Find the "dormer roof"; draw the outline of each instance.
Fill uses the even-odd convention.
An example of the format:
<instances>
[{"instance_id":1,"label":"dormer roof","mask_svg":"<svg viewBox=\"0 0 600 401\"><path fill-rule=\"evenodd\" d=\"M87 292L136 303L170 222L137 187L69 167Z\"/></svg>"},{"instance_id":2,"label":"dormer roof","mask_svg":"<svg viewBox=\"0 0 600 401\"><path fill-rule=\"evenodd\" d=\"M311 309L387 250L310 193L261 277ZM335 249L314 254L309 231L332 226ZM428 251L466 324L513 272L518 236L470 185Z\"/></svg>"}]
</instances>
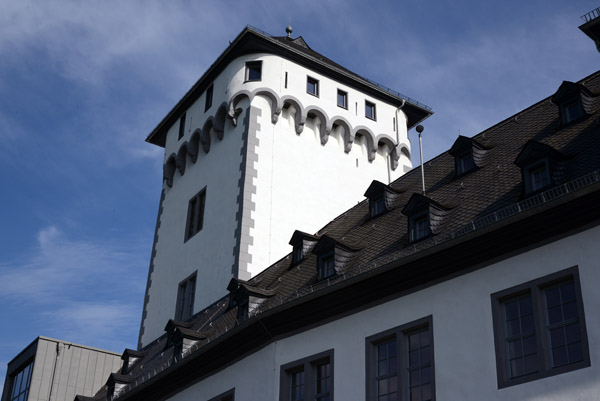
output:
<instances>
[{"instance_id":1,"label":"dormer roof","mask_svg":"<svg viewBox=\"0 0 600 401\"><path fill-rule=\"evenodd\" d=\"M567 158L565 156L550 146L533 140L529 140L525 145L521 151L518 155L514 162L517 166L521 167L528 163L544 158L550 158L556 160L563 160Z\"/></svg>"}]
</instances>

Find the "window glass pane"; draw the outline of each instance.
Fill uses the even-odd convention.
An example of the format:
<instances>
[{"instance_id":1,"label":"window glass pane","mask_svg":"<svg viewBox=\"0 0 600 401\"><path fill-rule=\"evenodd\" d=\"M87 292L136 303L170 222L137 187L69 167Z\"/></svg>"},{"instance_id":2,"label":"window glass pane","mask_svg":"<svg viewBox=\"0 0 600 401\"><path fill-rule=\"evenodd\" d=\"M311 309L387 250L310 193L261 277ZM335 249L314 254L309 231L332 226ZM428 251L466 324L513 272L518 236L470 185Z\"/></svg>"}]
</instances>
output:
<instances>
[{"instance_id":1,"label":"window glass pane","mask_svg":"<svg viewBox=\"0 0 600 401\"><path fill-rule=\"evenodd\" d=\"M569 344L567 348L568 354L569 363L572 363L577 362L583 360L583 354L582 347L580 342L575 343Z\"/></svg>"},{"instance_id":2,"label":"window glass pane","mask_svg":"<svg viewBox=\"0 0 600 401\"><path fill-rule=\"evenodd\" d=\"M553 362L553 366L558 366L566 364L568 362L567 355L567 348L564 346L556 348L553 348L552 352Z\"/></svg>"},{"instance_id":3,"label":"window glass pane","mask_svg":"<svg viewBox=\"0 0 600 401\"><path fill-rule=\"evenodd\" d=\"M562 301L565 302L571 301L576 299L575 296L575 290L574 283L572 282L568 282L562 285L561 285L560 289Z\"/></svg>"},{"instance_id":4,"label":"window glass pane","mask_svg":"<svg viewBox=\"0 0 600 401\"><path fill-rule=\"evenodd\" d=\"M579 324L576 323L565 326L566 335L566 339L567 343L572 343L580 340L581 338Z\"/></svg>"}]
</instances>

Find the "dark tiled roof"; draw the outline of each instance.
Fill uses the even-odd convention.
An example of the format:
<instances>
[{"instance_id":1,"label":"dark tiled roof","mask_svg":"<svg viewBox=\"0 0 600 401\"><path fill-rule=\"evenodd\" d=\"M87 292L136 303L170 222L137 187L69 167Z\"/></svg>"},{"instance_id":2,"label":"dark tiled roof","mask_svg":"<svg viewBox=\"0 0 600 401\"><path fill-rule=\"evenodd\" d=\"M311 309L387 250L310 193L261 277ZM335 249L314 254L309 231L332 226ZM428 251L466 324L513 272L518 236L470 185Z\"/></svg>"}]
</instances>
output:
<instances>
[{"instance_id":1,"label":"dark tiled roof","mask_svg":"<svg viewBox=\"0 0 600 401\"><path fill-rule=\"evenodd\" d=\"M597 106L588 117L561 128L559 122L559 108L547 98L473 137L476 142L486 149L485 162L477 169L456 178L454 157L446 152L425 163L426 196L443 209L435 236L413 244L408 241L407 217L401 212L413 196L421 192L421 168L414 169L389 185L397 192L391 211L370 219L368 200L364 200L329 223L314 235L319 238L329 238L353 251L343 270L331 279L316 283L317 256L311 251L301 263L291 267L291 254L285 257L243 284L254 289L258 288L272 296L264 300L245 322L238 323L236 307L230 309L228 295L192 317L186 326L190 330L213 333L206 338L200 338L189 354L200 354L212 344L235 336L258 319L263 321L284 308L300 307L330 290L343 286L345 281L359 282L381 267L386 268L393 262L435 252L447 242L469 233L477 236L479 227L486 228L505 217L528 208L530 212L536 213L532 206L562 194L563 187L576 192L579 187L599 180L600 162L600 112ZM517 156L531 140L551 148L568 158L567 166L558 185L546 193L524 200L520 169L515 163ZM173 347L166 347L167 339L166 335L145 347L145 356L136 363L128 374L134 379L121 397L128 398L127 392L135 393L136 388L176 370L181 358L174 360ZM600 95L600 71L581 81L593 97ZM587 180L560 186L582 177ZM98 397L107 392L103 388ZM211 361L201 362L206 365Z\"/></svg>"}]
</instances>

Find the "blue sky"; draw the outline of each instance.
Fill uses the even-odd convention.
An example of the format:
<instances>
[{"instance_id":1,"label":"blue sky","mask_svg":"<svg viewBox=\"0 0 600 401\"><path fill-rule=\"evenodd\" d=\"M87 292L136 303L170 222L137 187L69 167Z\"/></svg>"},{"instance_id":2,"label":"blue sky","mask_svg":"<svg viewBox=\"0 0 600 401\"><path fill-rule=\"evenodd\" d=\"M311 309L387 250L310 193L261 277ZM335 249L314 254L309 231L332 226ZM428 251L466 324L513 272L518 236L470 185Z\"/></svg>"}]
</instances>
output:
<instances>
[{"instance_id":1,"label":"blue sky","mask_svg":"<svg viewBox=\"0 0 600 401\"><path fill-rule=\"evenodd\" d=\"M0 0L0 167L1 197L0 222L0 385L6 371L6 364L39 334L120 352L126 347L135 348L161 186L162 170L162 149L143 142L146 136L243 28L248 23L273 35L284 35L288 21L311 47L351 70L429 105L436 113L424 123L424 151L426 160L449 148L459 133L469 137L549 95L565 80L577 81L598 69L600 57L591 41L578 30L581 15L599 6L595 1L435 1L301 1L110 1L96 2L66 1L40 2ZM417 150L416 133L410 132L413 149Z\"/></svg>"}]
</instances>

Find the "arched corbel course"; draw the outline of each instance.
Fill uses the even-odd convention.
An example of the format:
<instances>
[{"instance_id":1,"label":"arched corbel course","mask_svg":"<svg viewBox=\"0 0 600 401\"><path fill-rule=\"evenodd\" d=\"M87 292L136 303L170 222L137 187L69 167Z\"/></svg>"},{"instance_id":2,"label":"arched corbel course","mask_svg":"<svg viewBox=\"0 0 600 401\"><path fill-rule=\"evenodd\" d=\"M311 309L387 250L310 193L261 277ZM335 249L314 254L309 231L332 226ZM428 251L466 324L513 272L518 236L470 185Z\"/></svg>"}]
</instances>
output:
<instances>
[{"instance_id":1,"label":"arched corbel course","mask_svg":"<svg viewBox=\"0 0 600 401\"><path fill-rule=\"evenodd\" d=\"M200 142L202 145L203 149L205 153L209 153L211 145L211 140L210 131L212 128L212 120L210 119L205 122L200 134Z\"/></svg>"},{"instance_id":2,"label":"arched corbel course","mask_svg":"<svg viewBox=\"0 0 600 401\"><path fill-rule=\"evenodd\" d=\"M214 126L213 128L215 131L219 140L222 140L224 135L224 128L225 122L227 115L227 105L224 101L218 109L214 119Z\"/></svg>"},{"instance_id":3,"label":"arched corbel course","mask_svg":"<svg viewBox=\"0 0 600 401\"><path fill-rule=\"evenodd\" d=\"M331 133L331 129L329 127L329 119L325 111L315 106L309 106L304 114L308 116L309 114L313 114L317 116L320 120L319 131L320 136L321 144L325 145L329 138L329 134Z\"/></svg>"},{"instance_id":4,"label":"arched corbel course","mask_svg":"<svg viewBox=\"0 0 600 401\"><path fill-rule=\"evenodd\" d=\"M243 110L236 107L241 100L245 98L251 99L251 92L243 90L236 93L231 99L229 103L229 108L228 115L231 120L233 125L237 127L237 122L239 116Z\"/></svg>"},{"instance_id":5,"label":"arched corbel course","mask_svg":"<svg viewBox=\"0 0 600 401\"><path fill-rule=\"evenodd\" d=\"M192 163L196 163L199 151L200 137L201 130L200 129L196 129L192 134L188 146L188 153L192 162Z\"/></svg>"},{"instance_id":6,"label":"arched corbel course","mask_svg":"<svg viewBox=\"0 0 600 401\"><path fill-rule=\"evenodd\" d=\"M186 164L188 143L184 142L180 147L177 153L176 162L176 166L182 176L184 175L186 167Z\"/></svg>"},{"instance_id":7,"label":"arched corbel course","mask_svg":"<svg viewBox=\"0 0 600 401\"><path fill-rule=\"evenodd\" d=\"M173 178L175 173L176 167L176 156L173 152L169 157L163 167L163 178L166 182L167 186L172 187L173 183Z\"/></svg>"},{"instance_id":8,"label":"arched corbel course","mask_svg":"<svg viewBox=\"0 0 600 401\"><path fill-rule=\"evenodd\" d=\"M301 134L303 131L307 116L301 103L298 99L292 96L283 96L282 99L282 104L284 105L287 103L294 107L295 111L296 111L295 116L295 129L297 134Z\"/></svg>"},{"instance_id":9,"label":"arched corbel course","mask_svg":"<svg viewBox=\"0 0 600 401\"><path fill-rule=\"evenodd\" d=\"M253 92L250 100L259 95L268 98L271 104L271 120L273 124L277 123L280 114L282 109L282 103L277 94L272 90L268 88L262 87L264 88L259 88L254 91Z\"/></svg>"},{"instance_id":10,"label":"arched corbel course","mask_svg":"<svg viewBox=\"0 0 600 401\"><path fill-rule=\"evenodd\" d=\"M393 139L384 134L378 136L377 141L377 147L385 145L389 148L388 156L390 157L392 171L396 169L398 165L399 155L397 147Z\"/></svg>"},{"instance_id":11,"label":"arched corbel course","mask_svg":"<svg viewBox=\"0 0 600 401\"><path fill-rule=\"evenodd\" d=\"M351 127L350 123L344 118L340 116L335 116L329 120L327 128L330 135L334 125L338 125L344 128L343 138L344 146L344 150L346 154L351 151L352 144L354 140L354 136Z\"/></svg>"},{"instance_id":12,"label":"arched corbel course","mask_svg":"<svg viewBox=\"0 0 600 401\"><path fill-rule=\"evenodd\" d=\"M375 158L377 149L375 145L375 136L367 127L363 126L357 126L354 131L354 136L359 133L366 138L367 146L367 152L368 160L372 162Z\"/></svg>"}]
</instances>

